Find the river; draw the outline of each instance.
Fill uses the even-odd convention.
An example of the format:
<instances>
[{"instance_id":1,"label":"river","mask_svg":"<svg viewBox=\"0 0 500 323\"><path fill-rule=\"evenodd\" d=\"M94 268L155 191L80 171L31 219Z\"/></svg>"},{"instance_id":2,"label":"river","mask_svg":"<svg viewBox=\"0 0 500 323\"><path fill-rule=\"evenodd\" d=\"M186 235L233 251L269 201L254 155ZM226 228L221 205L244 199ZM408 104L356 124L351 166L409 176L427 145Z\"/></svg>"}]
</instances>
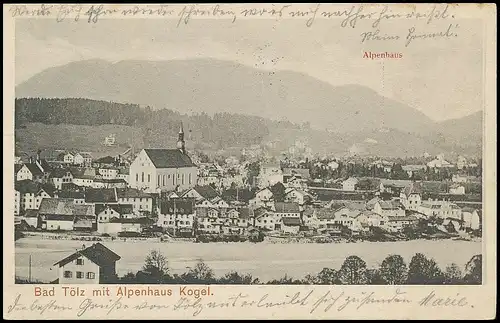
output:
<instances>
[{"instance_id":1,"label":"river","mask_svg":"<svg viewBox=\"0 0 500 323\"><path fill-rule=\"evenodd\" d=\"M473 255L481 254L482 246L481 242L444 240L432 241L426 239L400 242L363 242L351 243L309 244L289 243L285 244L261 243L211 243L134 241L111 241L102 243L122 257L117 263L117 273L121 276L129 272L137 272L142 266L146 255L153 249L159 250L167 257L171 273L184 273L201 259L213 269L217 277L235 269L240 273L249 273L263 281L280 278L286 275L295 278L302 278L308 274L315 274L325 267L339 269L346 257L356 255L366 261L368 267L377 267L389 254L400 254L408 264L415 253L421 253L435 260L443 270L450 263L455 263L463 268ZM15 242L15 254L16 276L28 278L29 268L29 256L32 255L32 279L49 282L57 278L57 269L51 266L84 245L90 246L92 242L68 240L42 240L37 237L26 237Z\"/></svg>"}]
</instances>

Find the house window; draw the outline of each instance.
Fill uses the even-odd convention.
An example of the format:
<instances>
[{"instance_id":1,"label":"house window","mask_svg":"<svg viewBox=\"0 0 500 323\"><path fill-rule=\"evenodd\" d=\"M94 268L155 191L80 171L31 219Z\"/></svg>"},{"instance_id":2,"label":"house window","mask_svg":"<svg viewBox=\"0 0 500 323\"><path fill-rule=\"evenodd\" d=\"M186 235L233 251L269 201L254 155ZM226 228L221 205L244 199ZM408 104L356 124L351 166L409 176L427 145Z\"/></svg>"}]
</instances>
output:
<instances>
[{"instance_id":1,"label":"house window","mask_svg":"<svg viewBox=\"0 0 500 323\"><path fill-rule=\"evenodd\" d=\"M184 174L182 174L182 185L184 185Z\"/></svg>"},{"instance_id":2,"label":"house window","mask_svg":"<svg viewBox=\"0 0 500 323\"><path fill-rule=\"evenodd\" d=\"M189 184L192 184L191 174L188 175Z\"/></svg>"},{"instance_id":3,"label":"house window","mask_svg":"<svg viewBox=\"0 0 500 323\"><path fill-rule=\"evenodd\" d=\"M72 278L72 272L70 271L65 271L64 274L64 278Z\"/></svg>"},{"instance_id":4,"label":"house window","mask_svg":"<svg viewBox=\"0 0 500 323\"><path fill-rule=\"evenodd\" d=\"M152 175L148 174L148 183L151 182L151 176Z\"/></svg>"},{"instance_id":5,"label":"house window","mask_svg":"<svg viewBox=\"0 0 500 323\"><path fill-rule=\"evenodd\" d=\"M77 265L83 265L84 264L84 260L80 258L81 259L77 259L76 262Z\"/></svg>"},{"instance_id":6,"label":"house window","mask_svg":"<svg viewBox=\"0 0 500 323\"><path fill-rule=\"evenodd\" d=\"M142 182L144 183L144 172L142 172L141 177Z\"/></svg>"},{"instance_id":7,"label":"house window","mask_svg":"<svg viewBox=\"0 0 500 323\"><path fill-rule=\"evenodd\" d=\"M138 179L139 175L140 174L136 173L136 182L140 181L139 180L139 177Z\"/></svg>"},{"instance_id":8,"label":"house window","mask_svg":"<svg viewBox=\"0 0 500 323\"><path fill-rule=\"evenodd\" d=\"M163 175L163 182L162 183L164 187L165 185L165 181L166 181L165 177L167 176Z\"/></svg>"},{"instance_id":9,"label":"house window","mask_svg":"<svg viewBox=\"0 0 500 323\"><path fill-rule=\"evenodd\" d=\"M84 272L77 271L76 274L76 278L79 279L83 279L84 277Z\"/></svg>"},{"instance_id":10,"label":"house window","mask_svg":"<svg viewBox=\"0 0 500 323\"><path fill-rule=\"evenodd\" d=\"M161 177L162 176L158 175L157 180L157 186L160 186Z\"/></svg>"},{"instance_id":11,"label":"house window","mask_svg":"<svg viewBox=\"0 0 500 323\"><path fill-rule=\"evenodd\" d=\"M95 273L93 272L87 272L87 279L95 279Z\"/></svg>"}]
</instances>

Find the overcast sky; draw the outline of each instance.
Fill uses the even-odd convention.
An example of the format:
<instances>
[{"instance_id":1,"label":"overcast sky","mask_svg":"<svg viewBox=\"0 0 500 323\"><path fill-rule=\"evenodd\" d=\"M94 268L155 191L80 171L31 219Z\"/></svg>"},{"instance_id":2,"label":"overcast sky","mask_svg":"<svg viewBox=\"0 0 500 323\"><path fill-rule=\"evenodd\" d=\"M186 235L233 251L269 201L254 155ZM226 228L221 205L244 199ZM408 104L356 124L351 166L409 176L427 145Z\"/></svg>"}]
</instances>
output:
<instances>
[{"instance_id":1,"label":"overcast sky","mask_svg":"<svg viewBox=\"0 0 500 323\"><path fill-rule=\"evenodd\" d=\"M129 19L100 20L97 24L67 21L58 24L52 19L19 19L16 24L16 84L21 83L42 70L74 61L97 58L113 61L130 59L163 60L204 57L232 60L255 67L269 69L287 69L305 73L334 85L349 84L359 84L367 86L386 96L405 103L421 111L434 120L442 120L465 116L482 109L482 29L478 21L460 21L458 32L459 36L450 40L416 40L406 48L403 40L361 43L361 32L374 30L366 24L358 23L356 28L342 28L336 20L316 20L311 28L306 28L304 21L292 20L277 22L273 20L240 20L232 24L226 20L194 20L177 28L175 20ZM408 30L412 25L387 21L381 28L381 34L393 33L405 38ZM401 52L404 58L397 60L371 60L362 58L364 51L386 52ZM448 21L428 27L417 25L418 29L426 32L447 31Z\"/></svg>"}]
</instances>

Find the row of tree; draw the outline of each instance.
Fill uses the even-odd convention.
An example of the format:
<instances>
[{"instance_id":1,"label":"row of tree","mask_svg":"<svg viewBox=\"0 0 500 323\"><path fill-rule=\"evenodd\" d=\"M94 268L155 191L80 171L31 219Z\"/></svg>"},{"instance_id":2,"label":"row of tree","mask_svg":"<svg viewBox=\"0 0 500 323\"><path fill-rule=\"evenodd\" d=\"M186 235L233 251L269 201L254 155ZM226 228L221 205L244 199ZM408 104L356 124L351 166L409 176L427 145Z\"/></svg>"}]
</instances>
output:
<instances>
[{"instance_id":1,"label":"row of tree","mask_svg":"<svg viewBox=\"0 0 500 323\"><path fill-rule=\"evenodd\" d=\"M263 282L249 274L241 274L235 271L230 272L221 277L216 277L213 270L203 262L199 262L187 272L180 275L170 273L167 259L161 252L154 250L147 255L143 269L135 274L130 273L118 279L116 283L145 284L275 284L344 285L438 285L444 284L453 285L477 285L482 283L482 255L474 255L467 264L463 273L458 264L449 264L444 271L439 267L435 261L420 253L414 254L408 266L401 255L390 255L384 259L379 267L374 269L368 268L366 262L357 256L348 256L339 269L325 268L315 275L308 275L302 279L294 279L286 275L280 279Z\"/></svg>"},{"instance_id":2,"label":"row of tree","mask_svg":"<svg viewBox=\"0 0 500 323\"><path fill-rule=\"evenodd\" d=\"M184 115L168 109L154 110L150 107L142 108L135 104L126 104L77 98L56 98L52 99L38 98L20 98L15 100L15 124L18 129L27 123L68 124L96 126L110 124L139 127L144 129L143 138L145 145L155 146L164 144L177 136L179 129L180 122L183 122L187 140L198 144L202 148L206 147L220 149L225 147L244 146L260 143L264 137L269 134L268 121L258 117L227 113L217 113L212 116L204 113L196 115Z\"/></svg>"}]
</instances>

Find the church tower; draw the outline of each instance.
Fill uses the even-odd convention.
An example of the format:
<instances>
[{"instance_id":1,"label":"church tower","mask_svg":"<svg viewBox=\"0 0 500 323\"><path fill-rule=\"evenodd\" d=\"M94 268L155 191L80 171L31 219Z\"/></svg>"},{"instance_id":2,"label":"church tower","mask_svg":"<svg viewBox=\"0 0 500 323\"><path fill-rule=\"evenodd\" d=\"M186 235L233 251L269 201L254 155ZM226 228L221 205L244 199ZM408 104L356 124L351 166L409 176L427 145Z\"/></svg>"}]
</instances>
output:
<instances>
[{"instance_id":1,"label":"church tower","mask_svg":"<svg viewBox=\"0 0 500 323\"><path fill-rule=\"evenodd\" d=\"M177 147L184 155L185 153L185 147L184 134L182 121L180 127L180 128L178 136Z\"/></svg>"}]
</instances>

